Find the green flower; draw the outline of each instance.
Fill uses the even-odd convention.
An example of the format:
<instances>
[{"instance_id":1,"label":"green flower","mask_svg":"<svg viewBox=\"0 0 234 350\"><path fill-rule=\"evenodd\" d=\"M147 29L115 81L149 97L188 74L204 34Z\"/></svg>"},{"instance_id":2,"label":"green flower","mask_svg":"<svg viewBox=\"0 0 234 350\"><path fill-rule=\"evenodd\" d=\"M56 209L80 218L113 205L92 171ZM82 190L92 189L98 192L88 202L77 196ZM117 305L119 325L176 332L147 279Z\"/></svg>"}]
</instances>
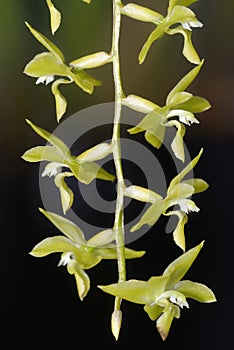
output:
<instances>
[{"instance_id":1,"label":"green flower","mask_svg":"<svg viewBox=\"0 0 234 350\"><path fill-rule=\"evenodd\" d=\"M190 211L195 212L200 211L196 204L189 198L194 194L205 191L208 187L208 185L204 180L196 178L184 179L185 176L192 170L199 160L203 150L201 150L199 154L171 181L167 190L167 194L165 198L155 192L139 186L131 186L125 189L125 196L127 196L137 200L150 203L150 206L142 216L138 223L131 228L131 233L139 229L146 224L151 226L154 225L162 214L166 216L176 216L178 219L177 225L173 233L173 237L176 244L184 251L186 246L185 241L184 227L188 220L188 214ZM179 209L170 209L177 205Z\"/></svg>"},{"instance_id":2,"label":"green flower","mask_svg":"<svg viewBox=\"0 0 234 350\"><path fill-rule=\"evenodd\" d=\"M64 56L60 49L42 34L32 27L26 22L26 24L32 34L48 51L37 55L25 66L24 73L32 77L37 78L36 84L43 83L48 84L52 82L51 89L55 99L57 120L59 121L65 113L67 106L67 101L61 93L58 87L62 84L67 84L74 83L84 91L90 94L93 93L94 87L101 85L100 81L95 79L82 69L77 69L69 65L66 65Z\"/></svg>"},{"instance_id":3,"label":"green flower","mask_svg":"<svg viewBox=\"0 0 234 350\"><path fill-rule=\"evenodd\" d=\"M129 280L125 282L113 284L106 286L99 286L103 291L117 297L122 298L131 302L144 305L144 310L152 321L156 321L157 328L163 340L167 338L173 319L180 317L180 312L183 307L190 308L186 298L190 298L200 302L207 303L215 302L216 300L214 293L209 288L203 284L186 280L181 280L194 262L203 245L203 241L201 244L183 254L175 260L166 268L161 276L156 276L152 277L147 281L133 280Z\"/></svg>"},{"instance_id":4,"label":"green flower","mask_svg":"<svg viewBox=\"0 0 234 350\"><path fill-rule=\"evenodd\" d=\"M85 239L83 232L79 227L69 220L59 215L40 209L40 210L64 235L50 237L45 239L36 245L30 253L32 255L36 257L43 257L53 253L62 253L58 266L67 266L67 269L70 274L74 275L76 281L79 298L82 300L87 294L90 288L90 280L85 270L92 268L96 265L103 259L116 259L116 246L112 243L115 239L114 233L112 229L108 229L100 232L87 241ZM145 252L143 251L136 251L126 248L125 249L126 259L141 258Z\"/></svg>"},{"instance_id":5,"label":"green flower","mask_svg":"<svg viewBox=\"0 0 234 350\"><path fill-rule=\"evenodd\" d=\"M166 129L168 127L175 127L177 131L171 145L173 151L176 157L184 162L184 149L183 140L186 130L185 125L189 126L194 123L199 123L194 114L196 113L200 113L209 109L210 105L206 99L198 96L194 96L190 93L184 91L191 84L198 74L202 66L203 60L199 65L194 68L182 78L170 92L166 99L166 105L162 107L140 97L134 95L130 95L123 100L124 105L128 106L128 107L137 111L142 112L146 115L139 123L136 127L131 128L127 131L131 134L136 134L144 131L146 140L153 146L157 148L160 148L164 140Z\"/></svg>"},{"instance_id":6,"label":"green flower","mask_svg":"<svg viewBox=\"0 0 234 350\"><path fill-rule=\"evenodd\" d=\"M166 34L172 35L179 34L183 36L184 40L184 44L182 52L186 59L190 62L196 64L200 64L200 59L192 43L191 37L192 33L192 28L201 27L204 25L201 22L197 20L196 16L192 10L186 7L188 6L197 1L198 0L170 0L169 3L166 17L155 16L155 21L151 21L156 25L156 29L150 34L139 55L139 62L143 63L150 48L153 43L158 39L162 37Z\"/></svg>"},{"instance_id":7,"label":"green flower","mask_svg":"<svg viewBox=\"0 0 234 350\"><path fill-rule=\"evenodd\" d=\"M112 153L112 144L102 143L97 145L77 156L73 156L66 144L54 135L35 125L31 121L26 120L35 132L49 143L45 146L37 146L30 149L25 152L22 157L25 160L29 162L36 162L45 161L49 162L46 166L42 176L55 176L55 185L59 188L60 192L63 211L65 213L72 206L73 200L73 194L66 184L65 178L73 176L81 182L85 184L90 184L95 178L109 181L113 181L116 177L99 166L95 161L101 159ZM63 167L70 171L62 172Z\"/></svg>"}]
</instances>

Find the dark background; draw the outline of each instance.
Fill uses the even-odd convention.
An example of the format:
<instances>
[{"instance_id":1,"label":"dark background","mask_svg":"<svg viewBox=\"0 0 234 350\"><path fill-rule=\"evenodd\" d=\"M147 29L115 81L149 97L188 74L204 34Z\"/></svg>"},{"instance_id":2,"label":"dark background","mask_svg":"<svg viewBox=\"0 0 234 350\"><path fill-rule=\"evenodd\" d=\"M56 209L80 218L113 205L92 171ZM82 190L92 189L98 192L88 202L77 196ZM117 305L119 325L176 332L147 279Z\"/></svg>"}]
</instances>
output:
<instances>
[{"instance_id":1,"label":"dark background","mask_svg":"<svg viewBox=\"0 0 234 350\"><path fill-rule=\"evenodd\" d=\"M38 165L23 162L20 157L25 150L40 143L40 139L26 126L24 119L29 118L51 132L56 128L53 98L48 87L35 85L35 80L22 74L24 66L32 57L44 50L29 33L24 24L25 19L49 37L49 16L44 0L8 0L0 3L0 60L1 126L0 130L1 176L1 209L0 213L1 231L1 300L0 304L1 324L0 344L6 348L14 345L68 347L77 348L94 346L98 349L125 349L129 347L153 349L229 349L232 339L233 308L232 295L233 261L233 166L234 136L233 100L234 86L233 1L202 0L192 6L199 19L205 24L204 28L193 32L194 42L201 56L205 58L205 64L198 78L191 87L191 91L207 98L212 103L212 109L199 117L201 124L188 129L185 140L192 157L197 154L200 148L204 146L204 154L195 173L208 181L211 186L207 192L197 196L196 202L201 209L199 215L191 214L186 230L189 249L205 238L206 244L196 263L191 269L187 277L206 284L215 291L219 303L207 305L191 302L189 310L184 310L180 320L175 320L167 341L163 343L155 329L155 324L151 322L140 306L136 306L127 302L123 303L124 318L119 343L115 342L110 331L110 317L113 306L113 298L99 291L95 285L111 283L117 270L115 262L105 262L89 271L93 287L83 303L77 298L74 280L63 268L57 268L58 255L40 259L33 258L27 254L36 243L45 237L57 232L42 216L37 209L41 204L38 180ZM172 86L192 67L181 55L178 49L182 44L182 38L167 37L153 46L143 66L138 66L136 57L141 46L152 28L149 24L140 23L124 18L121 42L123 83L125 92L138 94L161 104ZM95 1L89 6L77 0L59 1L55 3L63 14L62 26L53 40L64 52L68 61L97 50L109 50L111 39L111 1ZM163 217L148 234L132 244L132 248L148 250L147 256L137 261L131 261L128 265L128 278L148 279L152 275L160 274L170 261L181 253L172 243L170 235L164 235L166 221ZM66 116L91 105L113 101L113 86L110 66L95 71L96 76L103 80L103 86L96 89L91 97L71 85L63 90L70 102ZM143 5L148 5L158 11L165 11L167 1L138 1Z\"/></svg>"}]
</instances>

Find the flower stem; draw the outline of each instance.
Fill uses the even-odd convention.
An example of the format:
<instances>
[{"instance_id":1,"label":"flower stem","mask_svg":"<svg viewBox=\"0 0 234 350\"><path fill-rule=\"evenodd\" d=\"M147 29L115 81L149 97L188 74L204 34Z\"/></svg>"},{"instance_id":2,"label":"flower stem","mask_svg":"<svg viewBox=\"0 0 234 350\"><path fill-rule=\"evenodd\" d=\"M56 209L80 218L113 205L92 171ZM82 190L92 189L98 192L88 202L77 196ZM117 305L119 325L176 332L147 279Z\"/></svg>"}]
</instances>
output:
<instances>
[{"instance_id":1,"label":"flower stem","mask_svg":"<svg viewBox=\"0 0 234 350\"><path fill-rule=\"evenodd\" d=\"M120 0L113 0L113 25L112 48L113 70L115 93L115 102L114 121L112 141L113 147L113 155L116 172L117 182L117 195L115 217L114 224L114 228L116 240L119 278L119 282L122 282L126 280L125 245L124 232L124 192L124 181L122 168L121 155L120 123L121 119L122 103L123 93L121 79L120 68L119 45L121 22L121 10L122 4ZM115 311L120 310L121 304L121 298L116 297L115 302Z\"/></svg>"}]
</instances>

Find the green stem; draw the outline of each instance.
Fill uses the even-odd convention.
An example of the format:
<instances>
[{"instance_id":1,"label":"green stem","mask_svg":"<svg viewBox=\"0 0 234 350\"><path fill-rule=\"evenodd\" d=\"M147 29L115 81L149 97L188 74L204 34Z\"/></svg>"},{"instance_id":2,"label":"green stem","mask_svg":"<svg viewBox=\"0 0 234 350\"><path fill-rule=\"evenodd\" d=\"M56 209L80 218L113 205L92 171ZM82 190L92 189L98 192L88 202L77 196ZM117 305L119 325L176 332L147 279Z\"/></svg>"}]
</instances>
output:
<instances>
[{"instance_id":1,"label":"green stem","mask_svg":"<svg viewBox=\"0 0 234 350\"><path fill-rule=\"evenodd\" d=\"M120 127L122 104L123 93L121 80L120 67L119 46L119 42L121 22L121 10L122 4L120 0L113 0L113 28L112 47L113 67L113 71L115 91L115 104L114 121L112 141L113 147L113 157L116 170L117 184L117 195L114 228L116 240L118 265L119 281L120 282L126 281L125 247L124 230L124 215L123 211L124 205L124 181L122 167L121 156ZM116 297L115 302L115 310L120 310L121 302L121 298Z\"/></svg>"}]
</instances>

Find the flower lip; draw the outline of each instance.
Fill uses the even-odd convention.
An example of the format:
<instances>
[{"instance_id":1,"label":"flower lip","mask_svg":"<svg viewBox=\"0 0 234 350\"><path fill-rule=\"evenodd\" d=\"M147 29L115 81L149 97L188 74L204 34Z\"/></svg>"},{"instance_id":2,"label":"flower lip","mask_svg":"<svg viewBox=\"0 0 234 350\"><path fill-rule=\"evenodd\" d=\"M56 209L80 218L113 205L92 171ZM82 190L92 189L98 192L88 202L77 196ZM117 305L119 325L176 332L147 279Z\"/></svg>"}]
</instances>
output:
<instances>
[{"instance_id":1,"label":"flower lip","mask_svg":"<svg viewBox=\"0 0 234 350\"><path fill-rule=\"evenodd\" d=\"M37 79L35 84L37 85L41 83L47 85L53 81L54 79L54 75L50 75L46 76L42 76Z\"/></svg>"},{"instance_id":2,"label":"flower lip","mask_svg":"<svg viewBox=\"0 0 234 350\"><path fill-rule=\"evenodd\" d=\"M58 266L65 266L72 260L73 254L72 252L65 252L67 253L63 253L61 256L61 258L58 264Z\"/></svg>"}]
</instances>

